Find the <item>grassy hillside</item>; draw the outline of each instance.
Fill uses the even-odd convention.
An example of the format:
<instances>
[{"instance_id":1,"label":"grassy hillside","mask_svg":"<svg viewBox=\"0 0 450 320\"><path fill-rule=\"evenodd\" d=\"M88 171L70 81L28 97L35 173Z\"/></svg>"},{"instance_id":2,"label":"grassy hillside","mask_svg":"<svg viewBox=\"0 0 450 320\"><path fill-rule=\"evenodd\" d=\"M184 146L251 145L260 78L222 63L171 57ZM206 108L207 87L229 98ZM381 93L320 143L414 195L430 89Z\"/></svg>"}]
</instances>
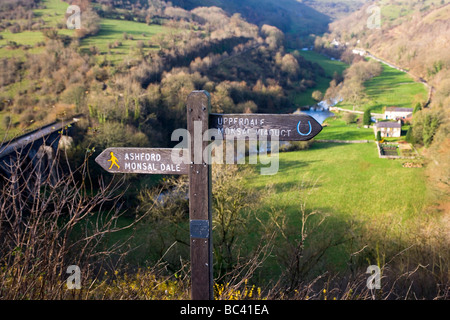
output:
<instances>
[{"instance_id":1,"label":"grassy hillside","mask_svg":"<svg viewBox=\"0 0 450 320\"><path fill-rule=\"evenodd\" d=\"M106 60L110 65L119 65L125 58L133 56L133 52L140 42L145 52L160 50L153 37L159 34L163 35L169 32L176 33L176 28L133 21L113 19L101 19L99 32L94 35L82 38L78 48L79 52L89 54L92 49L98 52L95 58L99 64ZM1 123L0 128L0 137L8 139L21 134L55 120L56 114L63 109L73 109L73 101L63 101L51 96L49 92L39 93L34 92L46 82L44 79L29 79L32 75L26 70L15 70L17 79L0 88L2 100L18 100L22 99L27 103L32 103L34 117L29 114L26 122L23 110L26 106L18 106L19 111L0 110ZM58 35L67 36L71 39L75 39L75 31L65 27L64 18L68 3L60 0L42 0L39 8L32 10L33 14L32 21L40 24L40 29L32 30L25 30L13 33L8 27L0 31L0 58L12 58L16 61L26 62L29 56L44 54L49 40L45 33L45 29L55 29ZM55 113L55 106L59 101L67 105ZM51 105L42 105L39 100L52 101ZM10 23L18 23L21 21L12 19ZM57 95L59 99L62 95ZM49 112L50 108L54 112Z\"/></svg>"},{"instance_id":2,"label":"grassy hillside","mask_svg":"<svg viewBox=\"0 0 450 320\"><path fill-rule=\"evenodd\" d=\"M324 74L320 74L316 69L316 87L307 89L304 93L297 94L292 98L296 106L301 107L313 105L318 102L312 98L312 93L317 90L321 91L324 94L328 88L330 82L335 74L336 73L342 75L344 70L349 66L345 63L337 60L332 60L325 56L314 51L299 51L299 54L307 60L313 63L317 63L324 70Z\"/></svg>"},{"instance_id":3,"label":"grassy hillside","mask_svg":"<svg viewBox=\"0 0 450 320\"><path fill-rule=\"evenodd\" d=\"M151 40L153 36L160 33L173 32L177 31L171 28L159 25L147 25L149 24L134 21L114 19L101 19L99 32L93 36L87 37L82 39L80 48L83 50L88 50L93 47L97 48L101 54L109 53L110 62L116 63L122 61L123 59L137 43L142 42L147 48L154 49L158 48L157 44ZM0 57L23 57L26 52L33 54L43 52L43 46L37 46L38 44L43 43L46 39L41 30L31 31L25 31L17 33L11 33L8 29L4 29L0 34ZM56 28L59 35L74 36L75 31L65 27L64 16L69 3L60 0L41 0L41 4L43 8L32 10L36 19L42 19L47 28ZM16 47L10 44L11 41L16 42ZM120 43L120 45L114 45L114 43ZM125 34L129 36L124 37Z\"/></svg>"},{"instance_id":4,"label":"grassy hillside","mask_svg":"<svg viewBox=\"0 0 450 320\"><path fill-rule=\"evenodd\" d=\"M306 246L316 244L315 250L319 250L327 242L337 244L326 250L324 257L316 266L315 274L328 271L342 271L347 269L352 250L357 251L367 244L366 253L378 251L387 261L394 251L400 249L394 244L409 230L414 230L421 219L428 202L423 169L404 169L401 161L388 161L378 158L376 147L374 143L360 144L342 144L316 143L307 151L280 153L279 163L280 167L277 175L267 176L256 175L248 178L248 187L262 192L270 186L275 192L263 200L262 208L258 210L260 219L269 222L268 212L279 212L294 237L299 237L302 215L302 206L305 205L306 212L316 212L310 223L310 228L324 217L326 222L307 239ZM357 242L346 242L339 244L340 240L352 234ZM373 263L377 260L366 260L366 263ZM278 245L279 251L282 251L282 246ZM276 269L275 264L271 267Z\"/></svg>"},{"instance_id":5,"label":"grassy hillside","mask_svg":"<svg viewBox=\"0 0 450 320\"><path fill-rule=\"evenodd\" d=\"M12 57L23 57L27 52L31 54L42 52L42 46L37 46L37 44L41 43L46 39L40 30L28 30L21 32L13 33L7 28L0 31L0 58L5 57L9 58ZM60 0L42 0L40 3L43 8L33 10L34 17L35 21L40 20L48 27L56 27L57 24L62 22L66 10L69 4ZM68 35L73 35L73 31L66 28L59 31L60 33Z\"/></svg>"},{"instance_id":6,"label":"grassy hillside","mask_svg":"<svg viewBox=\"0 0 450 320\"><path fill-rule=\"evenodd\" d=\"M426 202L426 190L422 169L414 170L402 168L402 161L389 161L378 158L377 150L375 144L342 144L316 143L307 151L280 153L280 170L275 176L259 176L252 181L249 186L258 188L263 188L268 185L273 185L278 192L266 202L268 206L275 205L282 207L286 206L286 214L295 214L296 208L292 205L301 194L293 187L306 178L310 183L318 182L307 199L310 208L315 208L343 218L358 217L362 219L370 219L390 214L395 214L405 219L419 215Z\"/></svg>"},{"instance_id":7,"label":"grassy hillside","mask_svg":"<svg viewBox=\"0 0 450 320\"><path fill-rule=\"evenodd\" d=\"M375 113L383 113L383 108L385 107L394 106L406 108L413 108L417 102L425 102L427 98L427 90L424 84L416 82L412 77L405 73L381 63L382 67L382 71L380 75L372 78L364 83L366 98L364 103L359 106L355 106L354 104L344 101L340 102L337 106L345 109L354 110L352 109L363 111L368 108Z\"/></svg>"},{"instance_id":8,"label":"grassy hillside","mask_svg":"<svg viewBox=\"0 0 450 320\"><path fill-rule=\"evenodd\" d=\"M317 63L323 68L327 77L331 78L334 74L336 72L340 74L342 74L348 65L345 63L341 61L336 60L332 60L329 58L314 51L300 51L300 53L303 57L309 61Z\"/></svg>"},{"instance_id":9,"label":"grassy hillside","mask_svg":"<svg viewBox=\"0 0 450 320\"><path fill-rule=\"evenodd\" d=\"M112 19L102 19L100 23L100 30L96 35L85 38L81 42L81 48L84 50L94 47L103 55L107 55L108 61L114 64L117 64L122 61L126 56L130 54L131 50L136 47L138 43L142 43L146 50L159 50L159 48L155 41L152 41L152 37L160 33L177 32L176 29L158 25L150 25L143 23L132 21Z\"/></svg>"},{"instance_id":10,"label":"grassy hillside","mask_svg":"<svg viewBox=\"0 0 450 320\"><path fill-rule=\"evenodd\" d=\"M450 6L448 0L402 1L383 0L373 3L380 8L381 15L380 24L381 29L368 29L368 21L371 13L367 11L369 3L358 11L344 18L330 24L330 33L325 37L329 41L336 39L345 42L351 47L361 47L384 59L411 71L415 76L430 79L443 67L435 69L435 65L440 61L444 67L449 65L450 61L448 46L450 34L449 27Z\"/></svg>"}]
</instances>

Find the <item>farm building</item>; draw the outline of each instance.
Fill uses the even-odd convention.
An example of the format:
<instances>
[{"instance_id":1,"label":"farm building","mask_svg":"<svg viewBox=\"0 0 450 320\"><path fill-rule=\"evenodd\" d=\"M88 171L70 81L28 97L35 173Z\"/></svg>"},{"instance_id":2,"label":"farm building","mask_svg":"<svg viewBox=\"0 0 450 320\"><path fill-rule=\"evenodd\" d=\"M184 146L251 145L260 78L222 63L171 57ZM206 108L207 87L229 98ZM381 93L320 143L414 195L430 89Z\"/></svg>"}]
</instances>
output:
<instances>
[{"instance_id":1,"label":"farm building","mask_svg":"<svg viewBox=\"0 0 450 320\"><path fill-rule=\"evenodd\" d=\"M413 109L411 108L406 108L390 107L386 107L385 114L384 112L385 119L390 120L406 119L411 117L412 115Z\"/></svg>"},{"instance_id":2,"label":"farm building","mask_svg":"<svg viewBox=\"0 0 450 320\"><path fill-rule=\"evenodd\" d=\"M336 40L336 39L333 39L332 43L331 41L331 45L333 45L335 47L339 47L340 45L339 41Z\"/></svg>"},{"instance_id":3,"label":"farm building","mask_svg":"<svg viewBox=\"0 0 450 320\"><path fill-rule=\"evenodd\" d=\"M376 136L377 131L381 131L381 137L400 137L401 135L401 122L400 120L396 122L388 121L377 122L374 127L375 134Z\"/></svg>"},{"instance_id":4,"label":"farm building","mask_svg":"<svg viewBox=\"0 0 450 320\"><path fill-rule=\"evenodd\" d=\"M365 56L366 52L365 50L361 49L354 49L353 48L352 53L356 55Z\"/></svg>"}]
</instances>

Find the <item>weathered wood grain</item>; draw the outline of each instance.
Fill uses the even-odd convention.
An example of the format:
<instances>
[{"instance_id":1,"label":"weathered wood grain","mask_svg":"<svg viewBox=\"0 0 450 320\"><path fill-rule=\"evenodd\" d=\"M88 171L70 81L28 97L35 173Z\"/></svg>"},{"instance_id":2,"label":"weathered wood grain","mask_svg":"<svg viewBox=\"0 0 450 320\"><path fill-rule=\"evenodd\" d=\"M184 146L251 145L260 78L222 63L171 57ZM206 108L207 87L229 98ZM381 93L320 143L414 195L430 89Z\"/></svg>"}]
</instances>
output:
<instances>
[{"instance_id":1,"label":"weathered wood grain","mask_svg":"<svg viewBox=\"0 0 450 320\"><path fill-rule=\"evenodd\" d=\"M211 168L209 159L203 159L203 152L209 145L209 141L203 141L203 133L209 129L210 95L205 91L193 91L189 96L187 100L187 129L191 137L190 142L191 162L189 170L189 207L191 226L191 233L198 233L192 230L194 226L193 221L197 222L196 226L200 225L209 226L208 232L202 232L204 238L191 237L190 243L191 261L191 296L193 300L213 300L213 294L212 251L212 234L211 185Z\"/></svg>"}]
</instances>

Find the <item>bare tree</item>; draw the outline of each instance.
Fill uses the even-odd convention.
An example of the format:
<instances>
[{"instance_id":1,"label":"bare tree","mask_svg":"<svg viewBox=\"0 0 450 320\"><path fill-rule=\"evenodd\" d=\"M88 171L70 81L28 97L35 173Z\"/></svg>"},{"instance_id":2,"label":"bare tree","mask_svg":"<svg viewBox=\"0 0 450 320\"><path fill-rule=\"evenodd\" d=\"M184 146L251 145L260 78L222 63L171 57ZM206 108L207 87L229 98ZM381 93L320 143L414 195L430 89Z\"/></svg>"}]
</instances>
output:
<instances>
[{"instance_id":1,"label":"bare tree","mask_svg":"<svg viewBox=\"0 0 450 320\"><path fill-rule=\"evenodd\" d=\"M34 157L29 153L18 151L7 165L4 161L0 177L0 299L49 299L86 298L101 269L113 265L126 253L125 242L109 243L108 237L111 233L126 229L137 223L138 219L128 225L119 227L118 220L123 212L120 205L120 198L124 191L124 179L111 179L110 183L101 179L96 189L90 180L87 156L83 165L73 171L66 156L60 152L54 157L49 157L39 150ZM81 290L66 290L67 268L71 265L77 265L81 271ZM65 171L57 164L65 164Z\"/></svg>"}]
</instances>

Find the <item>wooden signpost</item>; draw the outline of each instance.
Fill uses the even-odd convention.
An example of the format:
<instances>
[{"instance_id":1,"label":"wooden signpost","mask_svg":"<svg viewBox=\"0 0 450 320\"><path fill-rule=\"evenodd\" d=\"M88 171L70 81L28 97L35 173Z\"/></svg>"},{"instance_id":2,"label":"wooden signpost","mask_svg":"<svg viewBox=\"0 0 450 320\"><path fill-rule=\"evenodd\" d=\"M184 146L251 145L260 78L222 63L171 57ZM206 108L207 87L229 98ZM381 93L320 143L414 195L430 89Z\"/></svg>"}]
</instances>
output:
<instances>
[{"instance_id":1,"label":"wooden signpost","mask_svg":"<svg viewBox=\"0 0 450 320\"><path fill-rule=\"evenodd\" d=\"M309 140L315 136L322 130L322 126L312 117L302 114L296 115L274 114L210 114L210 94L205 91L192 91L187 100L187 128L189 139L188 151L189 161L179 161L182 157L177 155L183 153L183 149L145 148L107 148L94 160L109 173L177 174L189 174L189 180L190 253L191 257L191 296L193 300L213 300L212 228L211 191L211 165L210 152L203 152L209 148L210 142L204 139L203 133L210 129L217 130L213 135L217 138L218 136L225 140L241 140L248 139L252 140L272 138L284 141L302 141Z\"/></svg>"}]
</instances>

